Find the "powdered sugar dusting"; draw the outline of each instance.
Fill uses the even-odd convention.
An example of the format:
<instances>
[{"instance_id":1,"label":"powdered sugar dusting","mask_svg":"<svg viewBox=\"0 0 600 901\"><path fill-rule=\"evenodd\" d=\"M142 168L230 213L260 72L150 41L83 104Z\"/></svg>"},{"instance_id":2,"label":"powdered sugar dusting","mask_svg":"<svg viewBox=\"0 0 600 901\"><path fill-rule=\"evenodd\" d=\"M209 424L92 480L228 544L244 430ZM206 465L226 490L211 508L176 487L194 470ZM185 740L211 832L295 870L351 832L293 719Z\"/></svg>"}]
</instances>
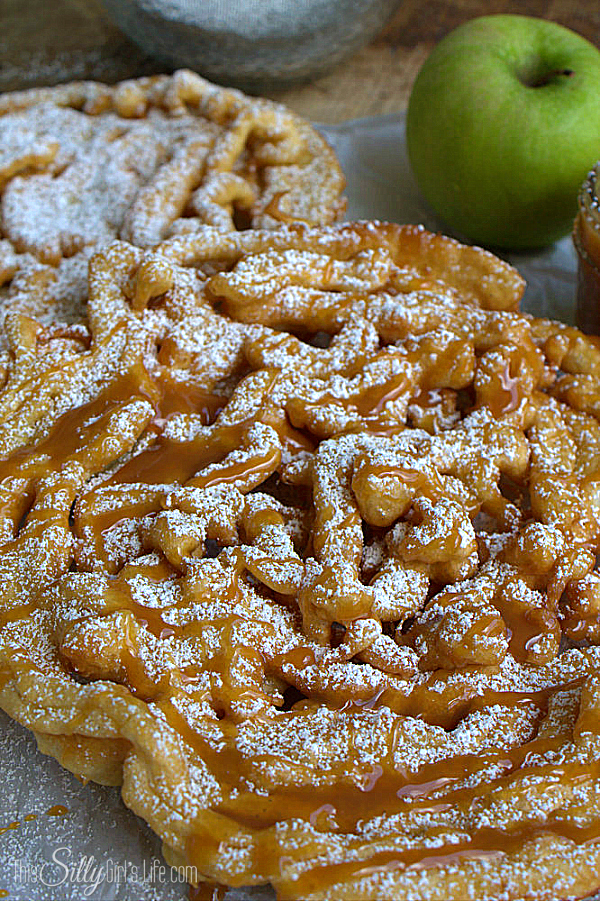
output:
<instances>
[{"instance_id":1,"label":"powdered sugar dusting","mask_svg":"<svg viewBox=\"0 0 600 901\"><path fill-rule=\"evenodd\" d=\"M1 565L7 590L0 614L0 687L3 707L39 731L64 736L67 764L84 777L123 779L124 800L160 833L170 860L198 864L207 878L244 884L269 881L286 897L345 898L361 883L366 897L427 897L430 890L492 897L500 877L541 898L544 874L523 863L543 824L550 855L573 834L572 855L587 875L597 865L595 844L578 842L579 828L596 829L598 810L596 699L598 604L594 553L600 529L591 458L600 430L585 387L600 374L599 356L592 342L507 310L508 266L466 250L460 266L460 246L414 229L361 223L318 230L292 224L275 231L225 232L215 224L144 250L118 241L91 258L86 324L70 327L6 317L14 359L9 363L1 413L5 451ZM471 266L490 293L477 298ZM579 876L559 871L573 894ZM501 282L503 306L493 299Z\"/></svg>"}]
</instances>

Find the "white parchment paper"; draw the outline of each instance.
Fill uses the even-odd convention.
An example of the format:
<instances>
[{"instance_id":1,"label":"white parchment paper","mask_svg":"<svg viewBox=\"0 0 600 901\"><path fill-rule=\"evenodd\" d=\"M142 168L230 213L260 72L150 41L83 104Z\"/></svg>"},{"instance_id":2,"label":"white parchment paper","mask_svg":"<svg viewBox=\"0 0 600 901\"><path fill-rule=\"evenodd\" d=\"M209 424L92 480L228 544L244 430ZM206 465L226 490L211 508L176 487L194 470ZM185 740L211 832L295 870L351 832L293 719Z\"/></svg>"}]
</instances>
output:
<instances>
[{"instance_id":1,"label":"white parchment paper","mask_svg":"<svg viewBox=\"0 0 600 901\"><path fill-rule=\"evenodd\" d=\"M90 784L85 787L53 760L38 753L33 736L0 712L0 827L14 826L0 833L0 890L7 891L9 901L78 901L88 898L98 901L182 901L188 897L188 889L164 863L160 853L160 842L147 826L123 806L118 790ZM347 178L348 218L382 219L401 223L420 222L432 230L444 230L420 196L410 170L405 147L403 115L360 120L321 129L336 150ZM531 312L573 322L577 263L569 237L541 254L508 256L529 282L523 306ZM266 901L275 897L268 888L227 892L227 901ZM69 809L64 816L51 816L45 812L59 804ZM24 818L36 813L36 819Z\"/></svg>"}]
</instances>

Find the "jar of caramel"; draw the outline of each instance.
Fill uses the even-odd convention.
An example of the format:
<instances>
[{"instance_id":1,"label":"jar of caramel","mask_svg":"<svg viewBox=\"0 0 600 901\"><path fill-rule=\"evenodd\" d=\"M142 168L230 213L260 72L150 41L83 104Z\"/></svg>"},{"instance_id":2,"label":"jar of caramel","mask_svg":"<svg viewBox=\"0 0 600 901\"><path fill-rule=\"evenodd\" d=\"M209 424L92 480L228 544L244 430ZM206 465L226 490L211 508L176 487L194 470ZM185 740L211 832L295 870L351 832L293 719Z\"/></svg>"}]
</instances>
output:
<instances>
[{"instance_id":1,"label":"jar of caramel","mask_svg":"<svg viewBox=\"0 0 600 901\"><path fill-rule=\"evenodd\" d=\"M600 200L598 194L600 183L600 161L589 174L580 191L578 201L579 207L573 230L573 240L578 256L577 321L578 326L587 333L600 334Z\"/></svg>"}]
</instances>

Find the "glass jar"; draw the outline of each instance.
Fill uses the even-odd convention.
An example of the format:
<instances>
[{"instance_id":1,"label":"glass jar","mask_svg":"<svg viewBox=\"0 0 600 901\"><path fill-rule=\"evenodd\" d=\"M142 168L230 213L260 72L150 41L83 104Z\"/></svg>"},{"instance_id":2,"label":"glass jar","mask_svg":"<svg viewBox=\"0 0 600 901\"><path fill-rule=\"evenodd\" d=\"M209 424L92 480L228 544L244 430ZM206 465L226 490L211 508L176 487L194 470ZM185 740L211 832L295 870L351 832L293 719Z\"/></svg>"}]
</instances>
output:
<instances>
[{"instance_id":1,"label":"glass jar","mask_svg":"<svg viewBox=\"0 0 600 901\"><path fill-rule=\"evenodd\" d=\"M600 200L598 194L600 186L600 161L589 174L580 191L578 201L578 212L573 229L573 241L578 257L577 318L577 325L584 331L591 334L600 334Z\"/></svg>"}]
</instances>

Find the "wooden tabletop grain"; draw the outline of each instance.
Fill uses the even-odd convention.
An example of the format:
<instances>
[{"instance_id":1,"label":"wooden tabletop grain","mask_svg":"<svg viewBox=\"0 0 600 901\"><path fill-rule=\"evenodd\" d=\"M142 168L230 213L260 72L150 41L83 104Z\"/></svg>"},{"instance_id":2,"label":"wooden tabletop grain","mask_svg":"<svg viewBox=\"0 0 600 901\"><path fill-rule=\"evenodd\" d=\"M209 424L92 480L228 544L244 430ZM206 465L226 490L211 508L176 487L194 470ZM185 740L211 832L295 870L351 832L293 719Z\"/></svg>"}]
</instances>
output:
<instances>
[{"instance_id":1,"label":"wooden tabletop grain","mask_svg":"<svg viewBox=\"0 0 600 901\"><path fill-rule=\"evenodd\" d=\"M308 84L288 90L278 90L276 84L266 95L285 102L310 120L331 123L358 117L396 112L405 108L413 81L422 63L436 42L458 24L474 16L498 12L520 13L549 18L574 29L600 46L600 0L521 0L514 2L499 0L400 0L397 11L381 35L371 44L340 65L331 73ZM113 26L97 0L0 0L0 91L81 78L91 78L111 82L124 78L161 71L162 67L154 60L145 56Z\"/></svg>"}]
</instances>

